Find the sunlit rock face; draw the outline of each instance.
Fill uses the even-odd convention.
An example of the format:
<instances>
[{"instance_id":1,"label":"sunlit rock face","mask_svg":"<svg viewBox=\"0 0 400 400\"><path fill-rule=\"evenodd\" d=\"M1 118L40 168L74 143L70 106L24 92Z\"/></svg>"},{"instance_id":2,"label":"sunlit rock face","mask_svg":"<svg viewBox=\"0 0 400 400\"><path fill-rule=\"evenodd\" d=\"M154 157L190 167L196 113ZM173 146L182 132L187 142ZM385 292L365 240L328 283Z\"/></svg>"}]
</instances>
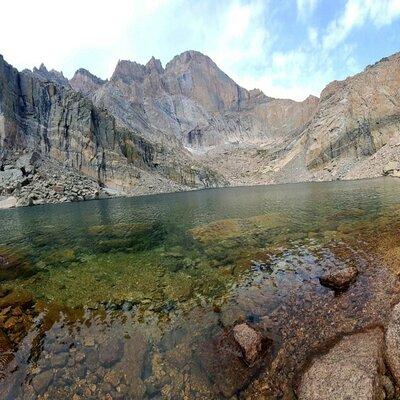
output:
<instances>
[{"instance_id":1,"label":"sunlit rock face","mask_svg":"<svg viewBox=\"0 0 400 400\"><path fill-rule=\"evenodd\" d=\"M118 126L109 111L96 107L90 99L73 90L61 74L55 71L48 71L43 65L32 72L28 71L19 72L0 58L0 142L2 170L7 163L12 166L19 154L32 150L38 151L45 159L56 161L96 180L100 186L106 185L128 192L142 183L145 187L155 187L157 182L160 188L164 186L167 191L172 188L176 190L192 187L214 186L219 180L206 169L198 165L188 152L181 147L174 152L175 158L171 157L168 149L143 138L138 131ZM91 81L92 92L96 85L100 86L105 83L82 69L72 83L83 86Z\"/></svg>"},{"instance_id":2,"label":"sunlit rock face","mask_svg":"<svg viewBox=\"0 0 400 400\"><path fill-rule=\"evenodd\" d=\"M390 57L385 58L372 66L368 66L364 71L343 81L335 81L331 83L322 91L319 105L315 116L306 130L307 140L306 161L307 167L317 167L334 160L339 160L347 158L351 160L361 160L372 155L384 146L399 143L400 105L399 87L400 83L400 54L396 54Z\"/></svg>"},{"instance_id":3,"label":"sunlit rock face","mask_svg":"<svg viewBox=\"0 0 400 400\"><path fill-rule=\"evenodd\" d=\"M73 88L90 96L97 105L101 105L112 111L121 125L143 130L149 136L160 140L165 135L174 137L190 149L206 149L212 146L239 142L254 143L280 139L304 127L312 115L318 103L318 99L312 96L303 102L269 98L258 90L249 91L239 86L208 57L196 51L187 51L175 57L163 68L160 61L153 58L144 66L127 60L119 61L110 81L98 86L97 90L93 91L93 80L82 86L82 81L76 82L79 71L70 82Z\"/></svg>"},{"instance_id":4,"label":"sunlit rock face","mask_svg":"<svg viewBox=\"0 0 400 400\"><path fill-rule=\"evenodd\" d=\"M129 61L119 61L110 80L99 84L95 79L77 83L75 76L70 82L73 88L90 97L96 105L107 108L116 118L117 124L140 131L145 137L160 143L168 143L168 148L179 148L183 145L204 163L222 175L232 184L252 184L369 177L382 175L384 163L398 158L398 145L399 105L398 96L399 74L399 55L394 55L368 67L358 75L330 83L321 93L321 98L310 96L301 102L284 99L274 99L255 89L249 91L239 86L228 76L207 56L195 51L187 51L175 57L163 68L160 61L153 58L145 65Z\"/></svg>"}]
</instances>

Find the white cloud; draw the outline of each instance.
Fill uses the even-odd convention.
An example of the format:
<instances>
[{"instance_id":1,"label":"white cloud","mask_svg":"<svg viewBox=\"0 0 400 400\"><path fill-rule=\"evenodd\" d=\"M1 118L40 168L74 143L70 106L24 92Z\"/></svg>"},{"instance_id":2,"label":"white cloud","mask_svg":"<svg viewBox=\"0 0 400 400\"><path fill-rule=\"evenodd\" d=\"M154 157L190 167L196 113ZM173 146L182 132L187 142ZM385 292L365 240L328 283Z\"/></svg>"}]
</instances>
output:
<instances>
[{"instance_id":1,"label":"white cloud","mask_svg":"<svg viewBox=\"0 0 400 400\"><path fill-rule=\"evenodd\" d=\"M57 69L67 69L73 62L74 57L85 51L99 52L106 53L110 58L114 56L115 51L122 47L118 44L124 42L129 27L142 18L147 18L166 2L161 0L142 2L138 0L119 0L116 4L110 5L110 1L104 0L70 0L62 5L54 0L21 0L19 1L4 1L1 5L2 21L0 25L0 51L8 61L20 69L37 65L43 62L47 65Z\"/></svg>"},{"instance_id":2,"label":"white cloud","mask_svg":"<svg viewBox=\"0 0 400 400\"><path fill-rule=\"evenodd\" d=\"M256 78L249 76L244 77L240 83L246 87L251 88L261 88L268 96L279 98L290 98L299 101L304 100L307 96L311 94L319 96L321 89L331 80L334 75L334 71L330 65L324 65L325 61L319 59L319 54L315 53L310 49L305 50L299 49L284 53L280 52L276 52L272 54L272 63L269 65L264 74Z\"/></svg>"},{"instance_id":3,"label":"white cloud","mask_svg":"<svg viewBox=\"0 0 400 400\"><path fill-rule=\"evenodd\" d=\"M249 3L245 3L240 1L234 1L220 17L217 24L219 28L216 36L211 30L211 34L215 37L210 37L207 51L217 64L224 67L228 74L233 73L238 63L245 61L247 63L260 62L263 58L267 50L266 43L269 34L264 24L263 19L264 13L266 12L265 3L260 0Z\"/></svg>"},{"instance_id":4,"label":"white cloud","mask_svg":"<svg viewBox=\"0 0 400 400\"><path fill-rule=\"evenodd\" d=\"M299 17L301 18L305 18L312 14L315 9L317 4L317 0L296 0L297 9Z\"/></svg>"},{"instance_id":5,"label":"white cloud","mask_svg":"<svg viewBox=\"0 0 400 400\"><path fill-rule=\"evenodd\" d=\"M164 64L177 54L188 49L198 50L210 56L233 79L246 88L258 87L270 96L303 99L310 93L317 95L330 80L340 78L338 70L343 74L357 72L357 63L353 55L353 48L346 45L346 39L353 29L369 22L377 27L389 24L400 16L400 0L348 0L340 15L325 28L319 25L319 21L307 22L318 5L318 0L296 0L298 20L299 35L303 35L303 42L289 49L285 47L285 25L276 12L278 2L270 0L226 0L219 2L212 0L116 0L68 0L61 9L60 3L53 0L21 0L17 1L4 1L1 8L3 18L0 27L0 52L8 61L19 69L30 68L43 62L50 68L62 70L69 78L77 68L83 67L103 78L108 78L112 73L118 59L131 59L145 64L152 55L161 59ZM334 54L339 52L340 43L340 63L335 62Z\"/></svg>"},{"instance_id":6,"label":"white cloud","mask_svg":"<svg viewBox=\"0 0 400 400\"><path fill-rule=\"evenodd\" d=\"M318 33L317 29L313 28L314 27L309 27L307 31L308 35L308 39L310 43L312 46L316 46L318 43Z\"/></svg>"},{"instance_id":7,"label":"white cloud","mask_svg":"<svg viewBox=\"0 0 400 400\"><path fill-rule=\"evenodd\" d=\"M323 39L323 46L326 51L334 48L344 41L353 29L361 26L368 22L378 27L389 24L395 19L400 17L400 0L347 0L344 11L340 17L331 22L327 29L327 32Z\"/></svg>"}]
</instances>

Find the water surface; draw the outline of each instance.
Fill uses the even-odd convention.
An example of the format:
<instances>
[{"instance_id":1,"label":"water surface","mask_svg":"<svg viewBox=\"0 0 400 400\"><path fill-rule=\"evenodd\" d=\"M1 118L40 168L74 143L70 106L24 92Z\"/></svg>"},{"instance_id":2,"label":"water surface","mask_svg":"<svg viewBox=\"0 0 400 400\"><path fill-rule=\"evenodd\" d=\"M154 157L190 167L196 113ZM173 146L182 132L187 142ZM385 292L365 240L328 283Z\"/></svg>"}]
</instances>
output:
<instances>
[{"instance_id":1,"label":"water surface","mask_svg":"<svg viewBox=\"0 0 400 400\"><path fill-rule=\"evenodd\" d=\"M7 357L2 357L2 390L5 398L83 398L160 399L256 397L261 385L273 399L286 395L294 386L293 381L309 355L334 336L373 324L381 324L397 294L398 233L400 213L400 181L388 178L364 181L337 182L217 189L192 192L32 207L0 211L0 261L4 261L0 273L0 348ZM244 321L262 334L265 341L264 353L254 365L248 365L231 340L231 328ZM355 264L361 272L356 284L340 296L319 284L319 276L325 271L349 263Z\"/></svg>"}]
</instances>

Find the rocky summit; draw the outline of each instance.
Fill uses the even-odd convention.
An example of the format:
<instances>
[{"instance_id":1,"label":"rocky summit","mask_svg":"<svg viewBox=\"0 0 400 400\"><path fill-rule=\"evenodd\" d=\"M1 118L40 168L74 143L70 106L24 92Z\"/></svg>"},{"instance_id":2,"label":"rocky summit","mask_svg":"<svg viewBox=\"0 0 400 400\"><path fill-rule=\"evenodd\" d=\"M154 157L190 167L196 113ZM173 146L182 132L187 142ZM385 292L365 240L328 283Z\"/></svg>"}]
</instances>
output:
<instances>
[{"instance_id":1,"label":"rocky summit","mask_svg":"<svg viewBox=\"0 0 400 400\"><path fill-rule=\"evenodd\" d=\"M175 57L164 66L153 56L145 66L125 59L119 61L110 79L103 80L84 69L79 69L70 81L60 72L48 69L44 66L19 72L0 57L0 197L0 207L87 199L105 195L133 195L232 185L246 185L321 180L366 178L384 175L400 175L398 161L400 148L400 53L381 60L353 77L330 83L321 93L320 98L310 96L302 102L272 98L257 89L247 90L238 85L207 56L195 51L187 51ZM58 176L68 175L67 182L60 182L66 193L52 189ZM35 165L19 166L21 157L29 160L35 154ZM36 186L38 180L44 183Z\"/></svg>"}]
</instances>

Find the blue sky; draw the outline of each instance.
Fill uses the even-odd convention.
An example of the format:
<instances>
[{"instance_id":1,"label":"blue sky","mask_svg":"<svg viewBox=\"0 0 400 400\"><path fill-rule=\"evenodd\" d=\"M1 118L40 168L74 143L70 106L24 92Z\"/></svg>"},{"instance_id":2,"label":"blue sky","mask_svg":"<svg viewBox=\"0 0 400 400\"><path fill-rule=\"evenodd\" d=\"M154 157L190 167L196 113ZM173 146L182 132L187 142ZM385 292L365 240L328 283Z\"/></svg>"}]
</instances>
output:
<instances>
[{"instance_id":1,"label":"blue sky","mask_svg":"<svg viewBox=\"0 0 400 400\"><path fill-rule=\"evenodd\" d=\"M400 50L400 0L164 0L71 0L67 2L54 0L22 0L2 2L1 7L3 18L0 27L0 54L19 69L30 68L43 62L50 68L61 70L69 77L81 66L104 79L109 77L119 59L128 59L144 63L153 55L165 64L175 55L189 49L198 50L208 55L237 82L248 89L256 87L273 97L285 97L301 100L311 94L318 95L325 85L335 79L342 79L360 71L367 65Z\"/></svg>"}]
</instances>

